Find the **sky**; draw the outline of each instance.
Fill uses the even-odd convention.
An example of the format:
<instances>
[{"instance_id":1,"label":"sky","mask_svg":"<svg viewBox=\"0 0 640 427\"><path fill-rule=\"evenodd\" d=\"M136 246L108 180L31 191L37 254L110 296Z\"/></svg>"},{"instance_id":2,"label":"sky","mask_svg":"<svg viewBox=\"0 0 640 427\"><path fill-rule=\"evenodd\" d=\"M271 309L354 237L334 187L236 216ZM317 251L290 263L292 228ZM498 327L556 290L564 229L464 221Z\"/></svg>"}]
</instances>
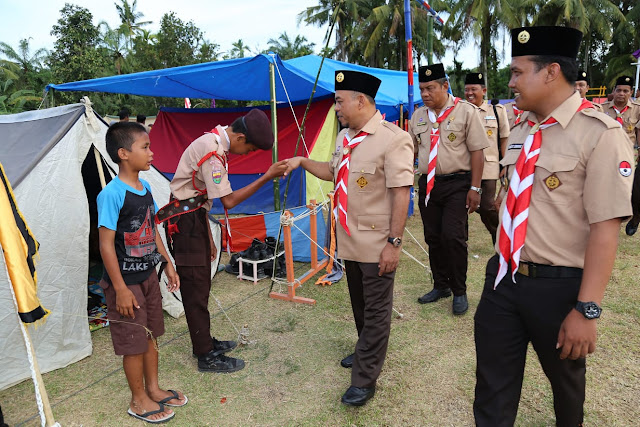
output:
<instances>
[{"instance_id":1,"label":"sky","mask_svg":"<svg viewBox=\"0 0 640 427\"><path fill-rule=\"evenodd\" d=\"M143 20L154 22L146 27L153 32L158 31L162 14L172 11L184 22L192 21L204 34L205 39L218 44L222 53L228 52L238 39L242 39L254 54L268 47L268 40L272 38L276 39L285 30L292 40L297 35L302 35L315 44L314 50L317 54L324 45L323 41L327 27L306 26L303 22L299 26L297 15L308 7L319 4L318 0L158 0L138 0L136 10L144 14ZM0 0L0 9L3 13L3 23L0 27L0 40L17 49L20 40L31 37L30 44L32 51L42 48L52 49L55 39L50 34L52 28L60 17L60 11L64 6L65 0ZM93 0L67 0L65 1L86 8L93 14L95 26L101 21L106 21L113 29L120 24L114 0L99 1ZM471 44L461 50L458 59L462 59L465 67L472 68L478 64L478 49ZM452 65L452 56L450 52L443 60L445 66Z\"/></svg>"}]
</instances>

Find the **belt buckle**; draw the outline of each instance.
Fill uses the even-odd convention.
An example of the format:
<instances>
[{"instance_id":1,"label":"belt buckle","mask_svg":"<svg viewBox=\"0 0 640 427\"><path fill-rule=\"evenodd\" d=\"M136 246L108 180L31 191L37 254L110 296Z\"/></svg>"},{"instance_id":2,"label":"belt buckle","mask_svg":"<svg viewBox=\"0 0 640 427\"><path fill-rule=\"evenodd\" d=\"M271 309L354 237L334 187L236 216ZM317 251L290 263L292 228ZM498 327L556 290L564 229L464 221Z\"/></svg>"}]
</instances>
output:
<instances>
[{"instance_id":1,"label":"belt buckle","mask_svg":"<svg viewBox=\"0 0 640 427\"><path fill-rule=\"evenodd\" d=\"M525 276L532 278L536 278L537 276L537 272L536 265L531 263L520 263L517 272Z\"/></svg>"}]
</instances>

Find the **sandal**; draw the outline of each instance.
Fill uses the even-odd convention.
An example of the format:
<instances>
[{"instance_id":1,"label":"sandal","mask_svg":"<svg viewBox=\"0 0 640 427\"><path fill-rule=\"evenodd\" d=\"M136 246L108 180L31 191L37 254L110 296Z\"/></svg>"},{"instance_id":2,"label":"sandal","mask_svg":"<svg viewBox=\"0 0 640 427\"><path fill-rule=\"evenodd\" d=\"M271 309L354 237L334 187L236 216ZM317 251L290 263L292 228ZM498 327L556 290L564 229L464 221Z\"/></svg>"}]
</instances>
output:
<instances>
[{"instance_id":1,"label":"sandal","mask_svg":"<svg viewBox=\"0 0 640 427\"><path fill-rule=\"evenodd\" d=\"M135 413L130 407L128 410L128 414L133 417L146 422L154 424L164 423L167 422L175 416L175 411L163 418L157 419L149 419L150 416L153 415L164 412L164 404L159 403L160 407L158 410L150 411L140 414Z\"/></svg>"},{"instance_id":2,"label":"sandal","mask_svg":"<svg viewBox=\"0 0 640 427\"><path fill-rule=\"evenodd\" d=\"M170 407L180 407L184 406L188 403L188 399L186 395L182 395L184 396L184 402L180 404L173 404L167 403L170 401L176 399L176 400L180 400L179 394L174 390L169 389L168 392L172 393L172 396L167 397L157 402L162 405L164 405L163 404Z\"/></svg>"}]
</instances>

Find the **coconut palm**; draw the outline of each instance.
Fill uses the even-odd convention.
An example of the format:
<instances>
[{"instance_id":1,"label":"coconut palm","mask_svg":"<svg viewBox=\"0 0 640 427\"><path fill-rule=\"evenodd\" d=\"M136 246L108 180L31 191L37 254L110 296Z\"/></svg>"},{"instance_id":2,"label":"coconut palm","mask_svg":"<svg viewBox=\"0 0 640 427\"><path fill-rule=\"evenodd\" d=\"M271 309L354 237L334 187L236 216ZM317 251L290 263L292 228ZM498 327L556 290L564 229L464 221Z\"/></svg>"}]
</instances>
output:
<instances>
[{"instance_id":1,"label":"coconut palm","mask_svg":"<svg viewBox=\"0 0 640 427\"><path fill-rule=\"evenodd\" d=\"M31 51L30 42L31 38L20 40L18 50L14 50L11 46L4 42L0 42L0 52L10 61L18 65L23 74L27 74L31 72L40 70L48 52L47 50L43 48L39 49L32 53Z\"/></svg>"},{"instance_id":2,"label":"coconut palm","mask_svg":"<svg viewBox=\"0 0 640 427\"><path fill-rule=\"evenodd\" d=\"M101 21L98 26L100 31L101 47L107 51L107 54L113 61L117 75L122 74L122 68L126 61L126 36L121 26L113 30L105 21Z\"/></svg>"},{"instance_id":3,"label":"coconut palm","mask_svg":"<svg viewBox=\"0 0 640 427\"><path fill-rule=\"evenodd\" d=\"M228 56L230 58L244 58L245 56L245 52L250 53L250 51L249 47L245 44L244 43L242 39L238 39L236 42L232 43L232 49L229 51Z\"/></svg>"},{"instance_id":4,"label":"coconut palm","mask_svg":"<svg viewBox=\"0 0 640 427\"><path fill-rule=\"evenodd\" d=\"M306 55L312 54L315 44L307 41L306 37L299 35L297 35L293 41L285 31L276 39L269 39L268 43L269 45L268 50L272 51L280 56L281 59L289 59Z\"/></svg>"},{"instance_id":5,"label":"coconut palm","mask_svg":"<svg viewBox=\"0 0 640 427\"><path fill-rule=\"evenodd\" d=\"M133 0L131 4L126 0L120 0L121 4L119 5L115 3L116 8L121 21L121 28L127 39L129 49L133 48L132 47L133 38L143 27L152 23L152 21L140 21L145 15L141 12L136 11L137 5L137 0Z\"/></svg>"}]
</instances>

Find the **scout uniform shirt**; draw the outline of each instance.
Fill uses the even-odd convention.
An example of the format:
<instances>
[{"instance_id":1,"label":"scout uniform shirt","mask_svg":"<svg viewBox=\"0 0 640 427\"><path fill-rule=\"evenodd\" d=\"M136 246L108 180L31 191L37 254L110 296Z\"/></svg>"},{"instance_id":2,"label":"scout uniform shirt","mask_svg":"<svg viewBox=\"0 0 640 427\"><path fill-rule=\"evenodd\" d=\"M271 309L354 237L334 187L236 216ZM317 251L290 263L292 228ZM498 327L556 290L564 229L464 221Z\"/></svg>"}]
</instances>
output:
<instances>
[{"instance_id":1,"label":"scout uniform shirt","mask_svg":"<svg viewBox=\"0 0 640 427\"><path fill-rule=\"evenodd\" d=\"M366 263L377 263L390 235L391 213L393 208L391 188L410 186L414 185L413 160L413 146L409 134L396 126L382 119L381 112L377 111L361 130L370 134L351 152L347 191L348 196L347 213L347 223L351 236L347 235L340 223L336 224L336 233L338 245L338 257L347 260ZM348 131L353 138L358 132L350 129L343 129L338 135L336 141L336 149L329 164L330 169L334 175L334 182L336 182L340 164L342 160L344 135Z\"/></svg>"},{"instance_id":2,"label":"scout uniform shirt","mask_svg":"<svg viewBox=\"0 0 640 427\"><path fill-rule=\"evenodd\" d=\"M171 192L176 199L183 200L194 197L200 193L192 184L192 172L196 170L195 183L199 189L206 189L208 200L203 206L208 212L211 208L213 199L223 197L233 192L229 181L226 166L220 159L225 159L229 144L225 131L226 127L216 126L219 136L214 133L206 133L192 142L183 153L178 164L175 174L170 184ZM210 152L216 152L219 157L213 155L198 168L198 162Z\"/></svg>"},{"instance_id":3,"label":"scout uniform shirt","mask_svg":"<svg viewBox=\"0 0 640 427\"><path fill-rule=\"evenodd\" d=\"M638 143L636 139L635 129L640 129L640 104L630 100L627 103L628 109L622 115L623 122L622 126L628 137L635 147ZM616 120L617 114L613 107L614 107L614 101L609 101L602 104L604 113Z\"/></svg>"},{"instance_id":4,"label":"scout uniform shirt","mask_svg":"<svg viewBox=\"0 0 640 427\"><path fill-rule=\"evenodd\" d=\"M493 106L485 100L477 110L481 123L483 124L490 144L489 147L484 149L484 164L482 180L498 180L500 170L499 165L499 156L500 142L498 139L498 133L501 138L509 138L510 130L507 114L504 106L499 104L495 106L498 116L496 117Z\"/></svg>"},{"instance_id":5,"label":"scout uniform shirt","mask_svg":"<svg viewBox=\"0 0 640 427\"><path fill-rule=\"evenodd\" d=\"M489 147L489 142L475 106L461 99L453 109L447 118L439 125L440 131L440 141L438 149L435 176L470 171L471 169L471 152L484 149ZM420 173L427 174L431 139L430 139L432 124L429 119L427 107L424 106L415 111L410 121L409 132L414 140L414 153L418 154L418 166ZM442 111L454 104L454 98L449 94L449 98Z\"/></svg>"},{"instance_id":6,"label":"scout uniform shirt","mask_svg":"<svg viewBox=\"0 0 640 427\"><path fill-rule=\"evenodd\" d=\"M632 173L633 152L618 123L601 113L589 108L576 112L582 101L577 91L550 114L559 123L542 130L542 143L534 174L525 244L521 254L521 262L526 261L547 265L583 268L586 248L590 232L590 224L632 215L630 197L633 178ZM511 177L523 144L531 129L527 121L538 122L534 113L525 112L520 123L512 129L507 150L501 164L508 167L507 176ZM502 212L505 206L506 196L501 206L500 217L502 226ZM499 252L499 233L495 248Z\"/></svg>"}]
</instances>

